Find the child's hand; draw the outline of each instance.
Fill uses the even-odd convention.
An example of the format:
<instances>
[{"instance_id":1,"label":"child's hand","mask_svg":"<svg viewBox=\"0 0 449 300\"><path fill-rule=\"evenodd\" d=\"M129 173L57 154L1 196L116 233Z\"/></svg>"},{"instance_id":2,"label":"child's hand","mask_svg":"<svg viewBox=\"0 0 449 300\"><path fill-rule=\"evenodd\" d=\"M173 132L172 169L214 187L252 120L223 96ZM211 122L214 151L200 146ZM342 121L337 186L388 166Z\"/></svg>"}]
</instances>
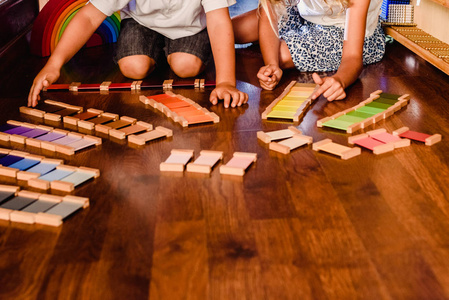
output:
<instances>
[{"instance_id":1,"label":"child's hand","mask_svg":"<svg viewBox=\"0 0 449 300\"><path fill-rule=\"evenodd\" d=\"M329 101L338 100L343 100L346 96L343 85L339 78L335 76L331 77L325 77L321 78L317 73L313 73L312 76L316 84L321 86L317 90L312 96L312 99L316 99L318 97L322 94Z\"/></svg>"},{"instance_id":2,"label":"child's hand","mask_svg":"<svg viewBox=\"0 0 449 300\"><path fill-rule=\"evenodd\" d=\"M28 105L33 107L37 105L38 100L40 100L39 94L42 89L49 86L59 78L60 73L58 68L54 68L50 66L45 66L34 79L33 84L30 90L28 98Z\"/></svg>"},{"instance_id":3,"label":"child's hand","mask_svg":"<svg viewBox=\"0 0 449 300\"><path fill-rule=\"evenodd\" d=\"M211 93L210 97L210 101L213 105L217 104L219 99L224 99L224 108L228 108L231 103L232 107L240 106L244 104L248 101L248 95L245 93L240 91L233 85L229 83L219 83L216 87ZM232 98L232 103L231 101Z\"/></svg>"},{"instance_id":4,"label":"child's hand","mask_svg":"<svg viewBox=\"0 0 449 300\"><path fill-rule=\"evenodd\" d=\"M279 82L281 78L283 73L281 69L277 65L269 64L270 65L263 66L259 71L257 75L260 84L263 89L268 90L273 90Z\"/></svg>"}]
</instances>

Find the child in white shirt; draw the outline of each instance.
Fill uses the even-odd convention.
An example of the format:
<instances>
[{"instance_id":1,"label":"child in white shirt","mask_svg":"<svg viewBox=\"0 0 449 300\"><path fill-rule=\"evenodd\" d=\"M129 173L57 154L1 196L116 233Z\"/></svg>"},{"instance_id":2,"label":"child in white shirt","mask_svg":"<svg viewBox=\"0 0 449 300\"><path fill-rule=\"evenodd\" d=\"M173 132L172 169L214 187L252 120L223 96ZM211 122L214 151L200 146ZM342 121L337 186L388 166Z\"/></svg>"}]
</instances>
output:
<instances>
[{"instance_id":1,"label":"child in white shirt","mask_svg":"<svg viewBox=\"0 0 449 300\"><path fill-rule=\"evenodd\" d=\"M216 74L216 87L210 95L210 101L216 105L219 99L224 99L224 107L239 106L247 102L248 96L236 88L235 69L235 56L233 32L228 10L228 6L234 4L236 0L194 0L190 1L176 0L92 0L76 14L67 27L57 46L44 67L35 78L28 97L28 105L35 106L39 98L40 91L57 80L62 67L87 41L108 15L120 10L122 16L123 27L119 37L115 59L124 75L133 79L142 79L152 72L157 64L161 54L165 54L168 63L174 72L181 77L192 77L204 70L205 65L213 52Z\"/></svg>"}]
</instances>

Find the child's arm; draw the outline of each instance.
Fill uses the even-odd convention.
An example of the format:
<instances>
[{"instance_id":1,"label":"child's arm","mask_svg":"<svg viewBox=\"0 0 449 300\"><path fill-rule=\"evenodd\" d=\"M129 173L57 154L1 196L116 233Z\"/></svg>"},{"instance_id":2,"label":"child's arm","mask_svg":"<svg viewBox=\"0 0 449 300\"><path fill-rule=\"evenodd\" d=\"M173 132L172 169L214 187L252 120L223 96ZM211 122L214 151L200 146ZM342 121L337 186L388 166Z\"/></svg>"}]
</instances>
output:
<instances>
[{"instance_id":1,"label":"child's arm","mask_svg":"<svg viewBox=\"0 0 449 300\"><path fill-rule=\"evenodd\" d=\"M365 33L366 21L370 0L359 0L355 1L351 1L350 6L347 11L347 19L345 27L345 35L346 37L343 43L343 50L341 63L339 68L333 76L321 78L314 72L313 77L315 83L321 86L313 95L312 99L316 98L321 94L330 101L344 99L346 96L344 89L353 83L357 79L361 72L363 67L363 48Z\"/></svg>"},{"instance_id":2,"label":"child's arm","mask_svg":"<svg viewBox=\"0 0 449 300\"><path fill-rule=\"evenodd\" d=\"M214 58L216 73L216 87L212 92L210 96L210 100L213 105L217 104L219 99L223 99L226 109L230 105L233 107L240 106L248 101L248 94L239 91L236 87L235 70L235 53L233 32L231 20L229 15L228 8L220 8L206 13L207 28Z\"/></svg>"},{"instance_id":3,"label":"child's arm","mask_svg":"<svg viewBox=\"0 0 449 300\"><path fill-rule=\"evenodd\" d=\"M272 90L279 82L282 76L282 71L279 65L279 56L280 42L279 38L274 30L277 30L277 22L276 17L272 10L271 6L267 0L268 8L270 11L272 22L274 26L273 29L268 18L268 14L264 9L260 8L259 31L259 39L260 47L265 65L259 71L257 75L262 88L268 90Z\"/></svg>"},{"instance_id":4,"label":"child's arm","mask_svg":"<svg viewBox=\"0 0 449 300\"><path fill-rule=\"evenodd\" d=\"M36 106L39 99L39 94L43 87L47 87L57 80L60 74L60 70L64 64L68 61L79 51L105 19L107 16L101 12L91 4L87 4L78 12L68 25L57 46L44 67L35 78L28 97L28 106Z\"/></svg>"}]
</instances>

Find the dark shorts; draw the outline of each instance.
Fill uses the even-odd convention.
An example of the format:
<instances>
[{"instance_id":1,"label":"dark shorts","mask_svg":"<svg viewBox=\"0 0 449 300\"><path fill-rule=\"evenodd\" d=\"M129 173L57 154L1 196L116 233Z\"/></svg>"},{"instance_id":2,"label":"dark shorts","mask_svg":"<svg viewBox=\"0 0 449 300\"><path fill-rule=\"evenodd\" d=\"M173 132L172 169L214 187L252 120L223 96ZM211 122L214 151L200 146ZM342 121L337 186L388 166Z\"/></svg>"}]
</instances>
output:
<instances>
[{"instance_id":1,"label":"dark shorts","mask_svg":"<svg viewBox=\"0 0 449 300\"><path fill-rule=\"evenodd\" d=\"M114 57L116 63L123 57L135 55L146 55L153 59L158 63L165 57L172 53L179 52L188 53L197 56L206 65L212 57L212 53L208 34L206 29L194 35L172 40L138 23L133 19L130 18L122 20L120 32L117 43L116 51Z\"/></svg>"}]
</instances>

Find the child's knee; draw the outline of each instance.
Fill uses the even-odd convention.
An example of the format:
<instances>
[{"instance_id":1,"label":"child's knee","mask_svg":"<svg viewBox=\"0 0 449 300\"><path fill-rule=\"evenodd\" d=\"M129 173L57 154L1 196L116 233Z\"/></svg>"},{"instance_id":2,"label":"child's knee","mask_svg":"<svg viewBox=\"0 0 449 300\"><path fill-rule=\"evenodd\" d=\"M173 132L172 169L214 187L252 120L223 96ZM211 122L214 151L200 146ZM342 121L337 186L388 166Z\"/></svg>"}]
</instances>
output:
<instances>
[{"instance_id":1,"label":"child's knee","mask_svg":"<svg viewBox=\"0 0 449 300\"><path fill-rule=\"evenodd\" d=\"M146 77L154 68L155 64L154 60L149 57L145 55L133 55L135 56L130 56L122 58L118 62L119 67L123 75L129 78L134 79L142 79Z\"/></svg>"},{"instance_id":2,"label":"child's knee","mask_svg":"<svg viewBox=\"0 0 449 300\"><path fill-rule=\"evenodd\" d=\"M199 74L204 69L204 65L202 61L196 56L191 54L178 52L177 53L173 53L169 55L167 59L170 66L176 75L182 78L193 77Z\"/></svg>"}]
</instances>

